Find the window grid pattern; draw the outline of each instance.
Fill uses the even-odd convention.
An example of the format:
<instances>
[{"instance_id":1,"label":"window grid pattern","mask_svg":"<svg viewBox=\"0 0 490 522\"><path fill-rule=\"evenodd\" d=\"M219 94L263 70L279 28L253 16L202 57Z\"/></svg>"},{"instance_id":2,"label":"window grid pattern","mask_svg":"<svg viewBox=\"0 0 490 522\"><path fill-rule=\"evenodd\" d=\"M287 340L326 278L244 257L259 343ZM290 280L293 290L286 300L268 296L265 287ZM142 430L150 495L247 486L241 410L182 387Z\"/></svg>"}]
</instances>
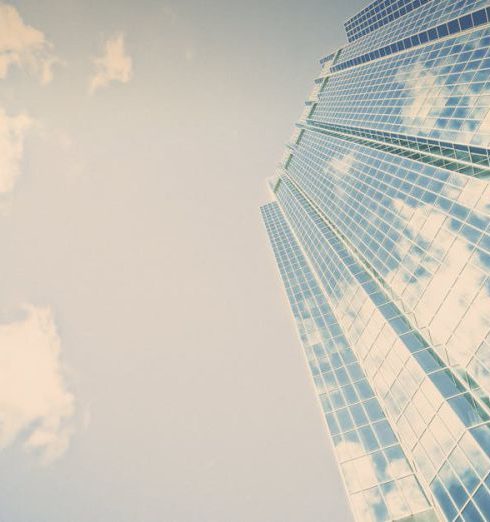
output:
<instances>
[{"instance_id":1,"label":"window grid pattern","mask_svg":"<svg viewBox=\"0 0 490 522\"><path fill-rule=\"evenodd\" d=\"M350 43L321 61L323 66L271 188L275 202L263 213L355 516L360 521L399 521L412 512L414 522L443 520L455 522L490 522L490 0L435 0L417 5L416 0L379 0L345 23ZM396 459L404 464L395 472Z\"/></svg>"},{"instance_id":2,"label":"window grid pattern","mask_svg":"<svg viewBox=\"0 0 490 522\"><path fill-rule=\"evenodd\" d=\"M329 305L315 279L297 242L294 237L277 204L273 203L262 207L262 214L296 322L342 472L359 518L363 521L388 521L430 510L430 505L414 474L412 469L372 390Z\"/></svg>"},{"instance_id":3,"label":"window grid pattern","mask_svg":"<svg viewBox=\"0 0 490 522\"><path fill-rule=\"evenodd\" d=\"M429 2L431 0L377 0L353 17L348 20L344 25L349 42L354 41L399 18L419 7Z\"/></svg>"},{"instance_id":4,"label":"window grid pattern","mask_svg":"<svg viewBox=\"0 0 490 522\"><path fill-rule=\"evenodd\" d=\"M347 70L329 77L318 97L318 102L309 117L320 122L416 136L456 143L467 144L489 149L490 140L490 28L460 34L459 37L446 40L382 60L373 62L365 66Z\"/></svg>"},{"instance_id":5,"label":"window grid pattern","mask_svg":"<svg viewBox=\"0 0 490 522\"><path fill-rule=\"evenodd\" d=\"M385 46L352 59L343 62L330 68L332 72L336 72L359 65L403 51L452 35L487 24L490 20L490 8L485 8L452 20L447 23L441 24L428 30L420 32L412 36Z\"/></svg>"},{"instance_id":6,"label":"window grid pattern","mask_svg":"<svg viewBox=\"0 0 490 522\"><path fill-rule=\"evenodd\" d=\"M432 0L431 2L415 10L407 16L402 17L362 38L351 43L343 48L339 61L347 61L351 59L382 47L404 39L420 32L437 26L445 22L477 10L488 5L488 0Z\"/></svg>"},{"instance_id":7,"label":"window grid pattern","mask_svg":"<svg viewBox=\"0 0 490 522\"><path fill-rule=\"evenodd\" d=\"M428 164L440 167L460 173L477 177L488 177L490 173L490 150L466 145L462 145L423 138L341 125L334 125L320 122L307 118L305 124L299 123L297 128L305 128L328 131L339 134L343 139L347 137L356 138L365 138L371 142L357 140L357 143L365 144L369 146L388 151L404 157L421 161Z\"/></svg>"},{"instance_id":8,"label":"window grid pattern","mask_svg":"<svg viewBox=\"0 0 490 522\"><path fill-rule=\"evenodd\" d=\"M449 365L458 364L467 369L490 393L490 326L488 314L490 283L490 210L488 206L490 191L488 182L459 176L437 168L420 165L364 146L356 145L339 139L306 132L296 153L290 160L287 171L333 223L346 235L363 258L368 260L405 312L413 314L418 324L426 328ZM458 305L463 298L465 305Z\"/></svg>"},{"instance_id":9,"label":"window grid pattern","mask_svg":"<svg viewBox=\"0 0 490 522\"><path fill-rule=\"evenodd\" d=\"M432 456L436 467L430 480L432 493L439 499L443 498L438 488L441 483L456 509L454 516L447 516L451 521L466 504L470 498L463 495L459 478L455 484L437 471L446 461L447 455L441 452L435 453L430 438L433 432L440 434L441 428L449 425L451 429L447 448L454 450L467 432L473 434L473 429L483 430L490 435L489 416L474 400L465 387L454 378L434 351L410 326L404 317L369 275L356 261L338 238L287 179L283 179L277 194L279 202L312 263L319 278L333 300L333 305L340 325L360 359L383 404L397 426L399 435L404 447L409 449L418 467L425 465L425 458L420 461L415 457L415 448L420 448ZM464 471L475 478L475 490L482 486L490 467L486 454L490 456L490 447L483 443L478 447L481 441L475 435L473 441L465 440L466 451L472 446L473 454L469 461L471 466ZM343 305L345 287L356 288L356 301L362 304L361 310L354 315L350 304ZM395 342L387 343L374 335L385 329L395 335ZM449 513L445 500L440 500L441 508ZM481 510L483 505L480 501L477 509ZM345 314L350 319L344 323ZM490 491L485 499L490 501Z\"/></svg>"}]
</instances>

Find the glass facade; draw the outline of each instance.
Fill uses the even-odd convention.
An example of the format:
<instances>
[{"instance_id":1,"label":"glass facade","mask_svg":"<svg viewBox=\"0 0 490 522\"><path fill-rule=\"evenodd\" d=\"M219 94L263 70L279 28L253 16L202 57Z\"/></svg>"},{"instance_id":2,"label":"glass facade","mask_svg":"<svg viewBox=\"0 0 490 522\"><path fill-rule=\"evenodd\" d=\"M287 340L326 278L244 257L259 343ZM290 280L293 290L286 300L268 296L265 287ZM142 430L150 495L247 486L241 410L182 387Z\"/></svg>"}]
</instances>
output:
<instances>
[{"instance_id":1,"label":"glass facade","mask_svg":"<svg viewBox=\"0 0 490 522\"><path fill-rule=\"evenodd\" d=\"M261 207L263 218L298 329L318 398L356 521L490 521L490 0L377 0L345 23L349 44L321 60L322 67L291 138L276 176L270 182L273 201Z\"/></svg>"}]
</instances>

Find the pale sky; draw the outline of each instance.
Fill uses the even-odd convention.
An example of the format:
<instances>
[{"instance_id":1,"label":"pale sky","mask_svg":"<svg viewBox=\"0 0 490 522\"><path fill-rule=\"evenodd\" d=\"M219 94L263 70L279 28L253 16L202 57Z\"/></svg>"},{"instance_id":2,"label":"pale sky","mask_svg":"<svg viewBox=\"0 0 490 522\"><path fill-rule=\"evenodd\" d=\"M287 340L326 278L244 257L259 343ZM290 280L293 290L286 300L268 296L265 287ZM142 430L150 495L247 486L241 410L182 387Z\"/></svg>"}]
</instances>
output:
<instances>
[{"instance_id":1,"label":"pale sky","mask_svg":"<svg viewBox=\"0 0 490 522\"><path fill-rule=\"evenodd\" d=\"M264 179L272 175L319 68L318 60L345 42L342 23L367 3L359 0L260 0L156 1L22 0L0 6L0 221L2 290L0 294L0 522L347 522L351 520L313 388L259 214L259 205L269 200Z\"/></svg>"}]
</instances>

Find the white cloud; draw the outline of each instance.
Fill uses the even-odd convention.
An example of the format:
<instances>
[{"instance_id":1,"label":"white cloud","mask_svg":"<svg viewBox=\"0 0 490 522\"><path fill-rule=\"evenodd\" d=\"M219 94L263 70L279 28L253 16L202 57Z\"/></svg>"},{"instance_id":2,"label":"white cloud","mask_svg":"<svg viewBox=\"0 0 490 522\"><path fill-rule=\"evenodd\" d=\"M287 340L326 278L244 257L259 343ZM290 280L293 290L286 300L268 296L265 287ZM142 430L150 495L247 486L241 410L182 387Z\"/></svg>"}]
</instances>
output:
<instances>
[{"instance_id":1,"label":"white cloud","mask_svg":"<svg viewBox=\"0 0 490 522\"><path fill-rule=\"evenodd\" d=\"M392 288L402 298L407 310L411 312L419 327L426 328L432 343L437 346L445 346L444 350L439 353L451 363L467 367L486 336L490 327L488 312L490 305L490 295L483 284L489 268L480 261L478 256L472 257L473 247L463 235L455 233L451 228L451 221L447 219L445 214L432 205L424 205L414 209L401 200L394 200L394 206L406 224L405 233L428 246L418 251L410 251L404 243L410 244L407 239L398 242L397 247L402 260L397 270L392 272L390 282ZM481 194L485 187L481 185L479 180L468 177L464 190L453 188L451 198L463 200L467 197L464 192L471 194L471 188L475 189L476 194ZM417 267L423 265L430 270L419 275L408 283L403 267L411 265L414 273ZM428 261L425 253L429 254L432 261ZM487 387L489 383L480 383ZM442 193L447 196L447 190Z\"/></svg>"},{"instance_id":2,"label":"white cloud","mask_svg":"<svg viewBox=\"0 0 490 522\"><path fill-rule=\"evenodd\" d=\"M328 160L324 166L323 171L327 176L329 176L334 184L334 189L335 193L338 197L342 197L345 193L345 183L344 178L350 175L356 159L355 155L352 152L339 157L334 157Z\"/></svg>"},{"instance_id":3,"label":"white cloud","mask_svg":"<svg viewBox=\"0 0 490 522\"><path fill-rule=\"evenodd\" d=\"M0 324L0 447L4 448L17 440L20 435L24 436L23 444L26 449L40 452L42 460L48 463L61 456L67 448L73 431L73 426L70 422L75 410L73 395L66 390L61 359L61 345L50 309L28 305L23 308L26 315L24 319L5 324Z\"/></svg>"},{"instance_id":4,"label":"white cloud","mask_svg":"<svg viewBox=\"0 0 490 522\"><path fill-rule=\"evenodd\" d=\"M117 81L123 83L127 83L131 79L132 73L132 60L125 50L124 37L122 34L118 34L105 43L104 55L93 59L96 68L96 72L90 81L89 92L94 93L97 89L107 86L110 82Z\"/></svg>"},{"instance_id":5,"label":"white cloud","mask_svg":"<svg viewBox=\"0 0 490 522\"><path fill-rule=\"evenodd\" d=\"M21 114L14 116L8 116L2 108L0 108L0 193L5 193L11 191L20 172L20 167L23 151L23 144L26 133L33 123L30 117L25 114Z\"/></svg>"},{"instance_id":6,"label":"white cloud","mask_svg":"<svg viewBox=\"0 0 490 522\"><path fill-rule=\"evenodd\" d=\"M349 174L352 167L355 161L355 155L352 153L345 155L341 157L335 157L331 159L329 163L325 167L325 171L329 170L334 176L339 177Z\"/></svg>"},{"instance_id":7,"label":"white cloud","mask_svg":"<svg viewBox=\"0 0 490 522\"><path fill-rule=\"evenodd\" d=\"M396 80L404 85L406 97L403 102L400 114L403 124L408 132L429 135L445 140L487 146L489 141L490 120L487 101L485 96L469 96L465 84L451 85L445 83L443 75L439 75L424 64L417 61L409 71L400 70L396 76ZM459 118L465 120L460 127L454 127L448 123L450 118L447 112L452 107L447 105L450 99L454 100L459 98L462 102L458 107L460 114ZM464 46L466 51L473 50L475 46L471 43ZM481 94L488 95L488 89L482 88ZM477 120L478 124L476 127L470 120ZM451 123L457 123L454 118ZM446 121L445 125L439 120Z\"/></svg>"},{"instance_id":8,"label":"white cloud","mask_svg":"<svg viewBox=\"0 0 490 522\"><path fill-rule=\"evenodd\" d=\"M433 106L427 101L431 96L440 95L441 90L437 83L437 76L420 64L416 62L410 75L405 82L405 86L408 87L410 95L410 102L403 106L401 110L402 117L406 123L420 125L427 125L426 121ZM423 131L430 131L432 127L424 128Z\"/></svg>"},{"instance_id":9,"label":"white cloud","mask_svg":"<svg viewBox=\"0 0 490 522\"><path fill-rule=\"evenodd\" d=\"M0 78L5 78L11 66L16 65L21 68L26 69L35 74L39 77L41 84L48 84L52 79L52 66L60 61L52 53L52 44L46 40L44 33L37 29L24 23L17 10L11 5L0 3Z\"/></svg>"}]
</instances>

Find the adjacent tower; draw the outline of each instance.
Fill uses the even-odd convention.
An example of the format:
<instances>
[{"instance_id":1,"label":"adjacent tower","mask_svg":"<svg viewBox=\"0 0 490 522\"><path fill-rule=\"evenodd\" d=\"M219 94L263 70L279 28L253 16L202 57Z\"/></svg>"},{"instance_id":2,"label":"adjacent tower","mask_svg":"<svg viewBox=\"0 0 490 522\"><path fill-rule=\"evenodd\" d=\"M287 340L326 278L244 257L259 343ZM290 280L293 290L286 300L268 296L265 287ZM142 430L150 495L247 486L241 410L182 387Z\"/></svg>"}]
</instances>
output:
<instances>
[{"instance_id":1,"label":"adjacent tower","mask_svg":"<svg viewBox=\"0 0 490 522\"><path fill-rule=\"evenodd\" d=\"M322 67L286 151L277 175L269 182L274 201L261 207L263 218L291 306L356 521L490 521L490 22L490 0L377 0L345 23L349 44L321 60Z\"/></svg>"}]
</instances>

